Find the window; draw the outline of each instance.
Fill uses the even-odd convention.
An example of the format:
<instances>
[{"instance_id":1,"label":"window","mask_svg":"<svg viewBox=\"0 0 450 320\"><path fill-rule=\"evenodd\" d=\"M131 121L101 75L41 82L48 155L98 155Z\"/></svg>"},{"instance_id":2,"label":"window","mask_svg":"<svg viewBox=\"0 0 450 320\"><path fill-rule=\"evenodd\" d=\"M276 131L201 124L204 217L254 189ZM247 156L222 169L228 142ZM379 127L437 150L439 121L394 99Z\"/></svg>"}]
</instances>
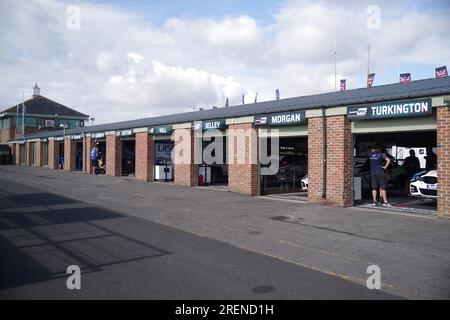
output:
<instances>
[{"instance_id":1,"label":"window","mask_svg":"<svg viewBox=\"0 0 450 320\"><path fill-rule=\"evenodd\" d=\"M9 118L5 117L5 118L0 119L0 129L6 129L10 127L9 124Z\"/></svg>"}]
</instances>

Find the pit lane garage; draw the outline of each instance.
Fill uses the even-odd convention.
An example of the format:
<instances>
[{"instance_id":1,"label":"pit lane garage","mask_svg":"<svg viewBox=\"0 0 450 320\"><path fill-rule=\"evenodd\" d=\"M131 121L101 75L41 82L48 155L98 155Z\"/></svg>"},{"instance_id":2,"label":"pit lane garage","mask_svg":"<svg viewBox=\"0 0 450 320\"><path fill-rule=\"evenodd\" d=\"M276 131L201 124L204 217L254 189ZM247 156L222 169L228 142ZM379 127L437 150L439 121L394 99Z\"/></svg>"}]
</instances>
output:
<instances>
[{"instance_id":1,"label":"pit lane garage","mask_svg":"<svg viewBox=\"0 0 450 320\"><path fill-rule=\"evenodd\" d=\"M260 150L264 150L265 154L274 161L278 161L278 170L274 173L267 174L266 170L271 166L270 162L266 163L261 158L260 167L260 194L289 199L292 200L307 200L307 191L308 187L307 170L308 158L307 154L308 146L307 130L305 113L301 111L282 113L263 115L255 117L255 125L259 127L258 132ZM278 150L278 155L272 155Z\"/></svg>"},{"instance_id":2,"label":"pit lane garage","mask_svg":"<svg viewBox=\"0 0 450 320\"><path fill-rule=\"evenodd\" d=\"M59 170L63 170L64 168L64 137L56 137L55 140L56 147L57 151L56 168Z\"/></svg>"},{"instance_id":3,"label":"pit lane garage","mask_svg":"<svg viewBox=\"0 0 450 320\"><path fill-rule=\"evenodd\" d=\"M130 130L123 130L116 132L116 135L120 136L121 144L121 176L135 176L135 139L134 135L133 130L129 129Z\"/></svg>"},{"instance_id":4,"label":"pit lane garage","mask_svg":"<svg viewBox=\"0 0 450 320\"><path fill-rule=\"evenodd\" d=\"M101 162L102 168L98 167L97 169L94 169L96 174L105 174L106 162L107 161L106 156L106 141L105 134L102 132L98 132L93 134L94 142L98 150L98 159L101 159ZM86 150L87 154L89 154L89 162L90 160L90 151L92 150Z\"/></svg>"},{"instance_id":5,"label":"pit lane garage","mask_svg":"<svg viewBox=\"0 0 450 320\"><path fill-rule=\"evenodd\" d=\"M157 181L169 182L174 180L174 169L172 157L172 151L175 143L171 139L171 135L173 131L172 126L160 126L160 127L149 128L149 133L152 134L152 138L154 141L154 179Z\"/></svg>"},{"instance_id":6,"label":"pit lane garage","mask_svg":"<svg viewBox=\"0 0 450 320\"><path fill-rule=\"evenodd\" d=\"M81 135L78 135L73 137L74 141L75 139L75 171L82 171L83 169L83 144L82 137Z\"/></svg>"},{"instance_id":7,"label":"pit lane garage","mask_svg":"<svg viewBox=\"0 0 450 320\"><path fill-rule=\"evenodd\" d=\"M418 213L436 213L437 207L437 147L436 119L431 108L431 99L422 99L418 101L407 101L403 103L423 106L428 105L429 109L423 108L424 112L413 113L405 116L392 116L388 119L381 116L375 116L352 122L353 142L353 176L354 204L358 206L373 207L373 202L371 192L371 182L369 153L372 148L378 146L392 162L386 170L387 182L387 197L392 206L391 210L397 210ZM403 102L393 104L400 106ZM381 107L381 105L372 105L376 107Z\"/></svg>"},{"instance_id":8,"label":"pit lane garage","mask_svg":"<svg viewBox=\"0 0 450 320\"><path fill-rule=\"evenodd\" d=\"M201 145L201 164L198 165L198 186L210 186L221 189L226 189L228 185L228 174L227 153L228 144L226 130L226 124L224 119L218 119L216 120L212 120L194 123L194 131L196 131L196 137ZM219 137L216 134L218 129L221 133ZM199 134L201 129L201 135Z\"/></svg>"}]
</instances>

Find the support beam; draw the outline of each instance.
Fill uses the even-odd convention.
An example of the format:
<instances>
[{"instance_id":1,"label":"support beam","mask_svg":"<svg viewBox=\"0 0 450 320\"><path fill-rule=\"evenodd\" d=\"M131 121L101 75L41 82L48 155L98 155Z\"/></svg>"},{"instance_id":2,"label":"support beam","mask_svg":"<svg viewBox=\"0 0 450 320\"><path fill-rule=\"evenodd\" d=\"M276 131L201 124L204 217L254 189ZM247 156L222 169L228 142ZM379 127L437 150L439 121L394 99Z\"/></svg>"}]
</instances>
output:
<instances>
[{"instance_id":1,"label":"support beam","mask_svg":"<svg viewBox=\"0 0 450 320\"><path fill-rule=\"evenodd\" d=\"M106 175L111 176L121 176L121 143L120 138L115 135L107 135L106 138Z\"/></svg>"},{"instance_id":2,"label":"support beam","mask_svg":"<svg viewBox=\"0 0 450 320\"><path fill-rule=\"evenodd\" d=\"M154 181L154 175L153 171L154 165L154 142L152 136L145 132L140 132L135 134L135 138L136 158L135 156L136 175L135 175L137 179L145 181Z\"/></svg>"}]
</instances>

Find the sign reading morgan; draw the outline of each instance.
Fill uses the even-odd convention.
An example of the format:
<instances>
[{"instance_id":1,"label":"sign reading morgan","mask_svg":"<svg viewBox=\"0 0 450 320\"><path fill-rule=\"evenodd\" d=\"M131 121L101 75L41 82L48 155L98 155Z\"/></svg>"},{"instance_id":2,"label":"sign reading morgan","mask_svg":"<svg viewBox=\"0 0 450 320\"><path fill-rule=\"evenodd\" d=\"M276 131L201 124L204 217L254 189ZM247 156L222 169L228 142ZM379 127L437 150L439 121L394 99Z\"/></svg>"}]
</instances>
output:
<instances>
[{"instance_id":1,"label":"sign reading morgan","mask_svg":"<svg viewBox=\"0 0 450 320\"><path fill-rule=\"evenodd\" d=\"M431 98L426 99L411 100L405 101L391 102L379 104L375 104L359 106L352 106L347 108L347 117L352 120L359 120L376 119L389 118L410 117L432 115L432 107Z\"/></svg>"},{"instance_id":2,"label":"sign reading morgan","mask_svg":"<svg viewBox=\"0 0 450 320\"><path fill-rule=\"evenodd\" d=\"M305 111L295 111L297 112L292 112L280 113L264 115L255 116L254 121L255 125L276 126L299 125L306 124L306 116Z\"/></svg>"}]
</instances>

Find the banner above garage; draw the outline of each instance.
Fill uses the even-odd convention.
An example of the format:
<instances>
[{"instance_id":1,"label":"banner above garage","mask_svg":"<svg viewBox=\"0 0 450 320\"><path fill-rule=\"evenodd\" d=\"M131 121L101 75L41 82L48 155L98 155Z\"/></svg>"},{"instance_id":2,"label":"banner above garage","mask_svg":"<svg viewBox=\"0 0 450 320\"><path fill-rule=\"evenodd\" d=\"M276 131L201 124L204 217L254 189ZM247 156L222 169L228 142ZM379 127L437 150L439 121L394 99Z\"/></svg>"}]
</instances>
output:
<instances>
[{"instance_id":1,"label":"banner above garage","mask_svg":"<svg viewBox=\"0 0 450 320\"><path fill-rule=\"evenodd\" d=\"M306 124L306 115L305 111L298 111L294 112L279 113L264 115L254 116L254 125L277 126L300 125Z\"/></svg>"},{"instance_id":2,"label":"banner above garage","mask_svg":"<svg viewBox=\"0 0 450 320\"><path fill-rule=\"evenodd\" d=\"M225 129L226 125L225 119L215 119L217 120L199 121L195 121L192 126L192 130L196 131L200 131L200 128L203 132L204 131L212 129L217 129L221 130Z\"/></svg>"},{"instance_id":3,"label":"banner above garage","mask_svg":"<svg viewBox=\"0 0 450 320\"><path fill-rule=\"evenodd\" d=\"M156 135L167 135L172 133L173 131L173 130L172 126L161 126L159 127L154 127L149 129L148 132L148 133Z\"/></svg>"},{"instance_id":4,"label":"banner above garage","mask_svg":"<svg viewBox=\"0 0 450 320\"><path fill-rule=\"evenodd\" d=\"M347 108L347 117L351 120L365 120L372 119L395 118L425 116L432 114L432 101L430 97L426 99L422 99L401 101L366 105L360 106L352 106Z\"/></svg>"}]
</instances>

